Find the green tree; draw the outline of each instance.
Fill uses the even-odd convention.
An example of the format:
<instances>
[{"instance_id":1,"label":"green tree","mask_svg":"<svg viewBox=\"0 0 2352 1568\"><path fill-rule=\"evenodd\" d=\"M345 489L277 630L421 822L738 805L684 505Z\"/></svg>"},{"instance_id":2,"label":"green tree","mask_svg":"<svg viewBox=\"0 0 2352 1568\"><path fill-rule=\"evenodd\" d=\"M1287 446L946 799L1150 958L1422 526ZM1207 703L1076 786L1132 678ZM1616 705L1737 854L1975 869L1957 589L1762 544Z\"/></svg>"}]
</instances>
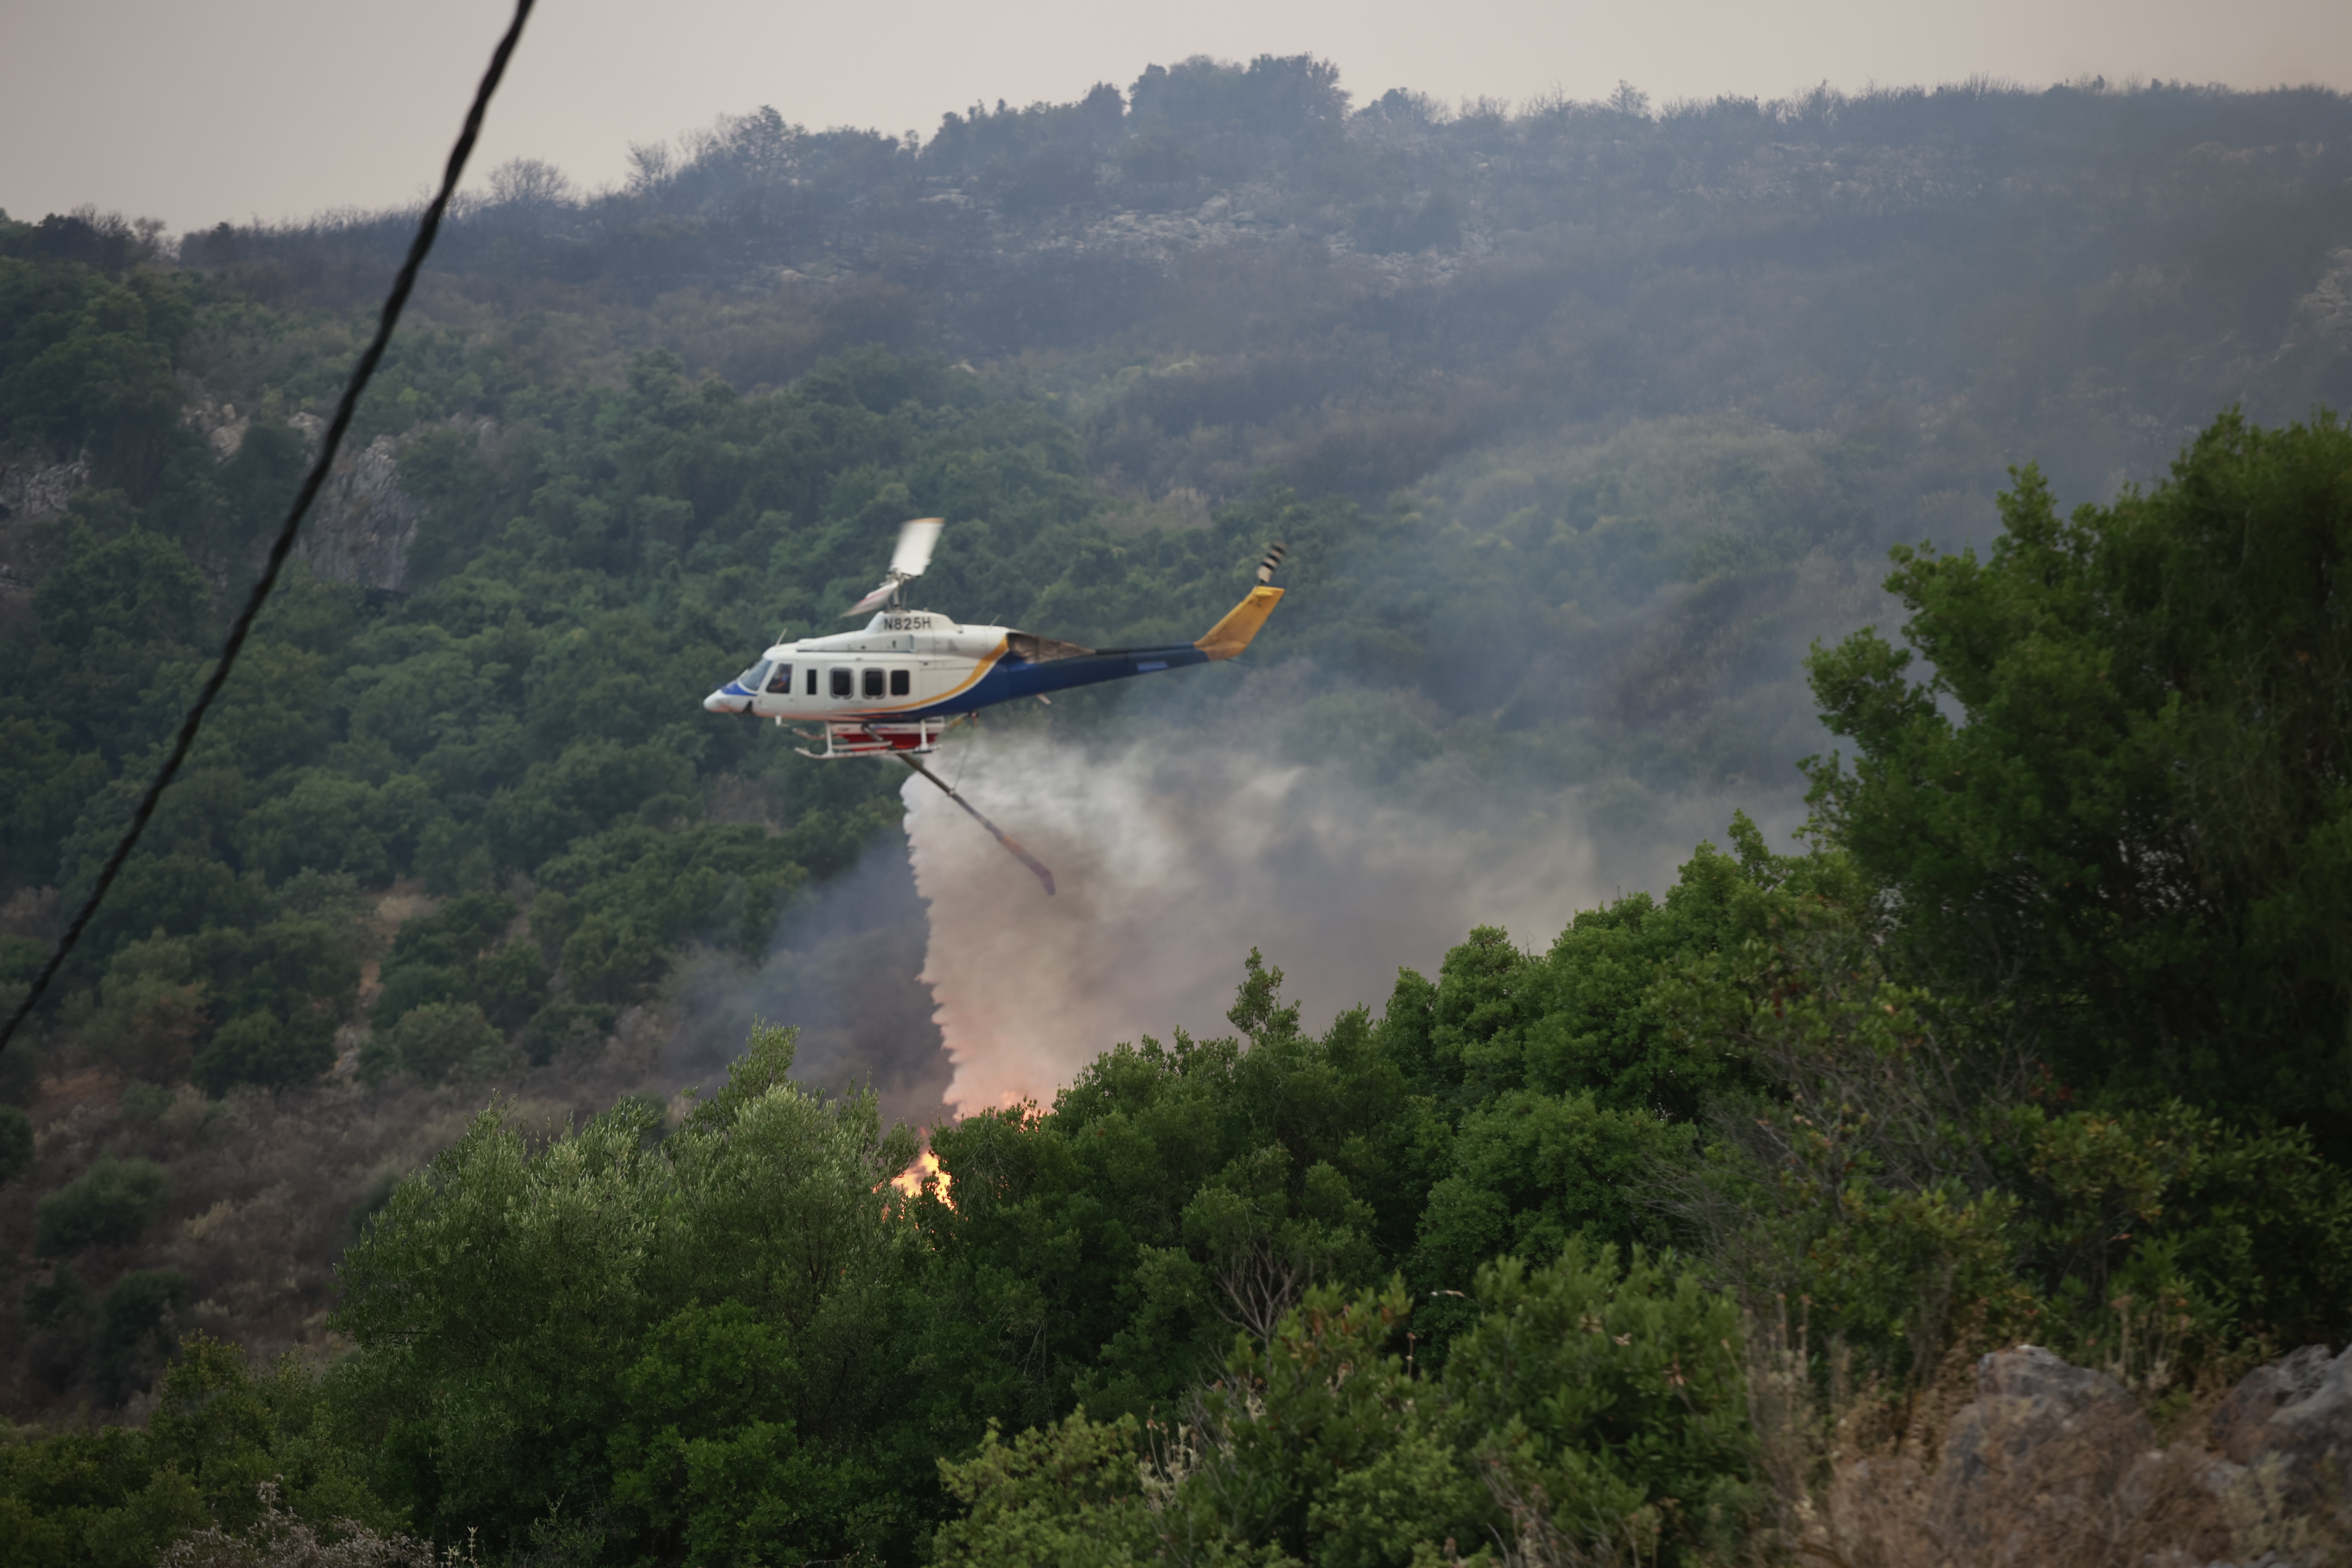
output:
<instances>
[{"instance_id":1,"label":"green tree","mask_svg":"<svg viewBox=\"0 0 2352 1568\"><path fill-rule=\"evenodd\" d=\"M963 1513L941 1527L934 1544L942 1563L1166 1563L1422 1564L1503 1551L1503 1561L1717 1560L1734 1550L1757 1505L1737 1308L1673 1260L1573 1244L1541 1267L1506 1258L1478 1271L1474 1319L1441 1375L1411 1359L1411 1303L1400 1285L1355 1294L1317 1287L1261 1342L1236 1337L1218 1378L1172 1417L1095 1423L1080 1413L1004 1443L992 1427L971 1458L940 1467Z\"/></svg>"},{"instance_id":2,"label":"green tree","mask_svg":"<svg viewBox=\"0 0 2352 1568\"><path fill-rule=\"evenodd\" d=\"M904 1358L884 1353L914 1252L888 1180L913 1157L911 1134L882 1130L871 1095L826 1102L791 1083L792 1031L761 1029L719 1093L661 1139L657 1110L635 1100L549 1142L528 1140L498 1109L484 1112L457 1145L396 1189L341 1266L345 1296L335 1321L361 1347L338 1381L341 1428L383 1490L441 1531L484 1526L499 1551L525 1544L534 1522L599 1499L610 1552L673 1561L727 1562L907 1551L926 1513L928 1448L902 1452L884 1438L909 1384Z\"/></svg>"},{"instance_id":3,"label":"green tree","mask_svg":"<svg viewBox=\"0 0 2352 1568\"><path fill-rule=\"evenodd\" d=\"M119 1160L103 1154L76 1180L39 1202L37 1210L36 1257L59 1258L92 1246L120 1245L136 1240L168 1205L173 1184L163 1166L143 1159Z\"/></svg>"},{"instance_id":4,"label":"green tree","mask_svg":"<svg viewBox=\"0 0 2352 1568\"><path fill-rule=\"evenodd\" d=\"M2086 1361L2112 1356L2120 1310L2145 1315L2134 1332L2185 1361L2258 1334L2298 1342L2339 1337L2347 1324L2344 1235L2352 1230L2352 1181L2303 1127L2244 1126L2179 1100L2125 1110L2070 1102L2013 1042L1972 1025L1969 1013L1889 976L1889 951L1865 910L1790 901L1770 934L1687 963L1654 987L1658 1014L1749 1066L1759 1087L1720 1103L1704 1157L1685 1163L1662 1201L1671 1202L1748 1301L1802 1300L1816 1332L1831 1334L1887 1378L1917 1386L1958 1342L1986 1345L2024 1334Z\"/></svg>"},{"instance_id":5,"label":"green tree","mask_svg":"<svg viewBox=\"0 0 2352 1568\"><path fill-rule=\"evenodd\" d=\"M2030 467L2000 504L2005 530L1988 559L1898 549L1889 585L1913 612L1905 634L1933 672L1913 679L1912 655L1866 631L1813 657L1812 677L1830 726L1858 751L1809 765L1820 823L1895 900L1911 963L1957 998L2017 1007L2050 1063L2071 1084L2142 1104L2170 1095L2324 1124L2339 1142L2352 1108L2352 641L2336 589L2352 558L2352 432L2324 410L2308 424L2265 431L2227 414L2188 446L2164 484L2060 518L2046 482Z\"/></svg>"},{"instance_id":6,"label":"green tree","mask_svg":"<svg viewBox=\"0 0 2352 1568\"><path fill-rule=\"evenodd\" d=\"M198 1332L180 1339L177 1356L161 1376L156 1408L146 1427L22 1429L0 1445L0 1537L8 1563L32 1568L139 1568L163 1561L173 1542L199 1530L246 1532L262 1521L261 1489L268 1485L278 1499L278 1522L299 1521L327 1547L361 1531L394 1530L397 1517L360 1485L341 1453L324 1438L318 1371L291 1356L257 1370L242 1352Z\"/></svg>"},{"instance_id":7,"label":"green tree","mask_svg":"<svg viewBox=\"0 0 2352 1568\"><path fill-rule=\"evenodd\" d=\"M1578 1548L1644 1552L1682 1563L1729 1554L1757 1504L1738 1306L1675 1259L1571 1241L1559 1258L1539 1268L1506 1257L1480 1273L1477 1323L1455 1343L1444 1373L1455 1436L1492 1462L1496 1500L1521 1529Z\"/></svg>"},{"instance_id":8,"label":"green tree","mask_svg":"<svg viewBox=\"0 0 2352 1568\"><path fill-rule=\"evenodd\" d=\"M99 1387L110 1403L118 1404L150 1386L176 1342L170 1314L186 1300L187 1279L173 1270L139 1270L125 1275L110 1289L100 1307L97 1346Z\"/></svg>"},{"instance_id":9,"label":"green tree","mask_svg":"<svg viewBox=\"0 0 2352 1568\"><path fill-rule=\"evenodd\" d=\"M383 1045L402 1069L430 1084L439 1084L462 1068L481 1075L494 1074L503 1064L503 1038L474 1003L428 1003L410 1010L387 1033Z\"/></svg>"},{"instance_id":10,"label":"green tree","mask_svg":"<svg viewBox=\"0 0 2352 1568\"><path fill-rule=\"evenodd\" d=\"M1104 1416L1170 1411L1220 1364L1237 1325L1261 1335L1314 1284L1367 1286L1397 1265L1445 1131L1360 1012L1342 1015L1319 1040L1297 1029L1298 1009L1280 1004L1281 972L1252 954L1229 1019L1250 1037L1122 1046L1096 1059L1044 1114L1032 1108L977 1115L934 1133L933 1149L955 1183L955 1205L919 1211L940 1253L933 1286L951 1307L939 1315L944 1354L986 1368L971 1381L970 1423L992 1415L1008 1426L1043 1425L1082 1400Z\"/></svg>"},{"instance_id":11,"label":"green tree","mask_svg":"<svg viewBox=\"0 0 2352 1568\"><path fill-rule=\"evenodd\" d=\"M286 1023L271 1013L257 1011L233 1019L216 1032L211 1043L196 1056L191 1070L192 1080L216 1097L240 1082L272 1088L292 1087L314 1080L334 1064L332 1021L303 1014Z\"/></svg>"}]
</instances>

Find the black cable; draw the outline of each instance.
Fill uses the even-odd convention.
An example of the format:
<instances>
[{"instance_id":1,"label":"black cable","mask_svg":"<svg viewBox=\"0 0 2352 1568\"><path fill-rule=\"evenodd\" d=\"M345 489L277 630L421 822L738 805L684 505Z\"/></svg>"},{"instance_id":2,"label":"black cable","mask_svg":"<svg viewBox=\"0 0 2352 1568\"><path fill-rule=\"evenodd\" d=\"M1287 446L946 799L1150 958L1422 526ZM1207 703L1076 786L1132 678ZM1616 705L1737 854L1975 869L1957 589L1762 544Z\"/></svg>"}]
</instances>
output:
<instances>
[{"instance_id":1,"label":"black cable","mask_svg":"<svg viewBox=\"0 0 2352 1568\"><path fill-rule=\"evenodd\" d=\"M500 82L535 0L517 0L514 17L492 56L448 160L439 192L425 211L417 233L383 306L377 331L361 357L324 436L320 449L275 540L262 573L226 639L211 675L184 719L173 749L142 799L127 830L100 871L95 886L15 1014L0 1030L0 1050L4 1050L74 949L152 818L161 795L185 760L212 703L222 689L254 625L278 581L302 521L324 483L354 415L356 405L383 357L473 150L489 102Z\"/></svg>"}]
</instances>

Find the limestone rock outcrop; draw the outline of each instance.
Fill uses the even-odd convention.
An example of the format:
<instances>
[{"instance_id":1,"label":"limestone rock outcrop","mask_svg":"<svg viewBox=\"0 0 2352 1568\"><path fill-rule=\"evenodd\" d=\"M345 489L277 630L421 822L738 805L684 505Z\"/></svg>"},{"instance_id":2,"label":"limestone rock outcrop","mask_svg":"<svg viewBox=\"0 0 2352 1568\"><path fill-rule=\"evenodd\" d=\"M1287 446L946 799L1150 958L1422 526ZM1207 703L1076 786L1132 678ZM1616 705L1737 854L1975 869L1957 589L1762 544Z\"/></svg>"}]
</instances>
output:
<instances>
[{"instance_id":1,"label":"limestone rock outcrop","mask_svg":"<svg viewBox=\"0 0 2352 1568\"><path fill-rule=\"evenodd\" d=\"M2074 1366L2040 1347L2025 1346L1984 1356L1978 1363L1976 1397L1954 1415L1947 1431L1928 1509L1928 1531L1953 1560L2000 1568L2042 1561L2042 1543L2067 1534L2115 1495L2137 1456L2157 1447L2155 1429L2130 1394L2108 1375Z\"/></svg>"},{"instance_id":2,"label":"limestone rock outcrop","mask_svg":"<svg viewBox=\"0 0 2352 1568\"><path fill-rule=\"evenodd\" d=\"M2043 1348L2022 1345L1979 1357L1966 1403L1834 1458L1829 1495L1798 1511L1811 1549L1857 1568L2073 1568L2082 1564L2131 1564L2135 1568L2328 1568L2352 1560L2352 1353L2313 1345L2247 1373L2210 1412L2165 1447L2136 1394L2107 1373L2074 1365Z\"/></svg>"},{"instance_id":3,"label":"limestone rock outcrop","mask_svg":"<svg viewBox=\"0 0 2352 1568\"><path fill-rule=\"evenodd\" d=\"M0 522L27 526L51 521L63 513L74 492L91 480L91 466L85 458L61 464L0 458Z\"/></svg>"},{"instance_id":4,"label":"limestone rock outcrop","mask_svg":"<svg viewBox=\"0 0 2352 1568\"><path fill-rule=\"evenodd\" d=\"M2326 1345L2311 1345L2246 1375L2215 1412L2209 1425L2214 1447L2226 1460L2259 1477L2260 1503L2292 1516L2352 1506L2352 1347L2332 1357Z\"/></svg>"},{"instance_id":5,"label":"limestone rock outcrop","mask_svg":"<svg viewBox=\"0 0 2352 1568\"><path fill-rule=\"evenodd\" d=\"M381 435L362 449L341 452L297 541L295 554L308 561L318 576L371 588L397 590L406 586L407 559L424 508L398 485L399 440ZM304 429L315 446L317 432Z\"/></svg>"}]
</instances>

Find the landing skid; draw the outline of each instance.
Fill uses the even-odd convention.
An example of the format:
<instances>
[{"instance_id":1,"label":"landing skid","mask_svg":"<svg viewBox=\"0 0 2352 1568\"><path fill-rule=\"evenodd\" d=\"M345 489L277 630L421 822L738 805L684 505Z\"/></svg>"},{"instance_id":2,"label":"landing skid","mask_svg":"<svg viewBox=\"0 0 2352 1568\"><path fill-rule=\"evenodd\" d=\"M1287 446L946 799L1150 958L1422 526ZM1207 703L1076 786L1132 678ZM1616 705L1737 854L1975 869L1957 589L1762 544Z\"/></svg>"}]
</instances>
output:
<instances>
[{"instance_id":1,"label":"landing skid","mask_svg":"<svg viewBox=\"0 0 2352 1568\"><path fill-rule=\"evenodd\" d=\"M821 752L795 746L797 753L824 761L856 757L927 754L937 750L940 739L956 720L927 719L909 723L827 722L821 732L801 731L807 739L824 739L825 748Z\"/></svg>"}]
</instances>

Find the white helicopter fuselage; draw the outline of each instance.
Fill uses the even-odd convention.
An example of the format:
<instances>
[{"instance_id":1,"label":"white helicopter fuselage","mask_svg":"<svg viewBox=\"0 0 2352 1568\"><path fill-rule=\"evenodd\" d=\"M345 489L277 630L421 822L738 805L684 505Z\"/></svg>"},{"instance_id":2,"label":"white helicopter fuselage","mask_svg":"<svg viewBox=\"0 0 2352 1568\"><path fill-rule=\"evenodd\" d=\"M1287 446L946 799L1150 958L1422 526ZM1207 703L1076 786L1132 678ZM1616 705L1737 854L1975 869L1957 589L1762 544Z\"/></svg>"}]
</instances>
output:
<instances>
[{"instance_id":1,"label":"white helicopter fuselage","mask_svg":"<svg viewBox=\"0 0 2352 1568\"><path fill-rule=\"evenodd\" d=\"M751 668L705 698L709 711L824 725L826 757L931 751L949 724L964 714L999 702L1234 657L1245 647L1281 596L1282 590L1261 585L1205 636L1193 643L1125 649L1096 649L996 626L966 626L932 612L887 609L877 613L863 630L775 644Z\"/></svg>"},{"instance_id":2,"label":"white helicopter fuselage","mask_svg":"<svg viewBox=\"0 0 2352 1568\"><path fill-rule=\"evenodd\" d=\"M925 573L944 523L934 517L903 523L887 575L850 614L877 611L863 630L773 644L753 666L705 698L708 711L823 725L826 757L930 752L950 722L982 707L1113 679L1238 657L1246 648L1283 595L1268 582L1286 548L1274 543L1258 567L1258 586L1203 636L1192 643L1138 648L1097 649L997 626L966 626L932 612L900 608L905 585Z\"/></svg>"},{"instance_id":3,"label":"white helicopter fuselage","mask_svg":"<svg viewBox=\"0 0 2352 1568\"><path fill-rule=\"evenodd\" d=\"M1007 651L1007 627L964 626L930 612L878 612L863 630L775 644L751 668L705 698L704 708L715 712L743 713L790 723L906 720L969 710L963 705L941 709L972 689Z\"/></svg>"}]
</instances>

